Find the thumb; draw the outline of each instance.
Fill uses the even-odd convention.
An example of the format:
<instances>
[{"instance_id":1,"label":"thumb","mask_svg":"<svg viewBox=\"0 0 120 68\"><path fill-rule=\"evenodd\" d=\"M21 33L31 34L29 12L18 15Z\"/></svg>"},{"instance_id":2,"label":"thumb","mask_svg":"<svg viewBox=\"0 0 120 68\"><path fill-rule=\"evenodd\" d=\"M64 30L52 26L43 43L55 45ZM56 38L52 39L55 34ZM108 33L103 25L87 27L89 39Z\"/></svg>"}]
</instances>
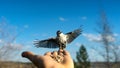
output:
<instances>
[{"instance_id":1,"label":"thumb","mask_svg":"<svg viewBox=\"0 0 120 68\"><path fill-rule=\"evenodd\" d=\"M63 51L64 57L63 65L64 64L65 65L69 65L67 66L72 65L73 65L73 61L69 52L65 50Z\"/></svg>"},{"instance_id":2,"label":"thumb","mask_svg":"<svg viewBox=\"0 0 120 68\"><path fill-rule=\"evenodd\" d=\"M30 60L31 62L34 63L36 66L39 67L39 66L42 67L42 66L40 66L40 63L41 63L41 65L43 65L42 63L43 63L43 57L42 56L36 55L33 53L28 51L26 51L21 54L22 55L22 57L24 57Z\"/></svg>"},{"instance_id":3,"label":"thumb","mask_svg":"<svg viewBox=\"0 0 120 68\"><path fill-rule=\"evenodd\" d=\"M23 56L21 57L30 58L35 55L31 52L26 51L21 54Z\"/></svg>"},{"instance_id":4,"label":"thumb","mask_svg":"<svg viewBox=\"0 0 120 68\"><path fill-rule=\"evenodd\" d=\"M66 56L70 56L69 52L65 50L64 49L63 54Z\"/></svg>"}]
</instances>

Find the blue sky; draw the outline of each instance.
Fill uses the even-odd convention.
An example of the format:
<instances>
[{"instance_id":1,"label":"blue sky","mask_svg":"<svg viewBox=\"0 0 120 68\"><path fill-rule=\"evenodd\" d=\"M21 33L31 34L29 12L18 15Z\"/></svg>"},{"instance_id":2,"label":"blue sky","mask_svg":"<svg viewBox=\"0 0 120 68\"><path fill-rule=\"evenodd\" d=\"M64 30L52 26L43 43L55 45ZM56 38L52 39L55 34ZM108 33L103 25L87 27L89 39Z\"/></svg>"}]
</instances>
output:
<instances>
[{"instance_id":1,"label":"blue sky","mask_svg":"<svg viewBox=\"0 0 120 68\"><path fill-rule=\"evenodd\" d=\"M97 55L93 49L90 48L96 45L95 47L100 44L98 44L91 41L88 40L90 40L89 38L97 39L96 38L96 33L94 29L96 28L96 24L95 24L98 20L100 13L100 9L101 9L100 5L102 5L102 6L105 11L109 22L113 25L114 31L114 32L118 37L120 33L119 29L120 21L120 11L119 7L120 5L120 1L116 0L101 0L103 1L97 0L0 0L0 15L1 19L4 17L8 24L16 26L19 29L18 32L21 35L17 38L16 43L22 43L24 47L23 51L26 50L32 51L38 54L42 54L48 51L52 51L55 49L50 49L38 48L40 49L35 48L33 44L31 43L36 39L47 39L47 38L56 36L56 31L59 30L64 31L62 32L66 33L73 30L77 28L81 25L83 25L83 35L80 36L71 43L66 49L66 50L70 51L71 54L73 59L75 59L76 51L78 51L79 48L81 44L84 44L86 47L89 53L90 57L91 60L96 61L100 59L96 59L100 56L94 56ZM57 50L56 48L55 50ZM96 58L93 58L94 57Z\"/></svg>"}]
</instances>

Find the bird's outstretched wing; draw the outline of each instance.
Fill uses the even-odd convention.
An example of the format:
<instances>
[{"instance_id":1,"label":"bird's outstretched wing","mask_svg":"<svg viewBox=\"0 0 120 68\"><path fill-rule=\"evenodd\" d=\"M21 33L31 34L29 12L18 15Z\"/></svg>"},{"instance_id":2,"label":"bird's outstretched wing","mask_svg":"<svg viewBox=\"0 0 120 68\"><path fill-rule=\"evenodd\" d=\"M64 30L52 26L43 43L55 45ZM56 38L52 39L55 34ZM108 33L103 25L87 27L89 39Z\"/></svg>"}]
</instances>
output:
<instances>
[{"instance_id":1,"label":"bird's outstretched wing","mask_svg":"<svg viewBox=\"0 0 120 68\"><path fill-rule=\"evenodd\" d=\"M59 47L56 42L56 38L49 38L51 39L41 40L36 40L34 43L35 46L39 48L39 47L48 48L58 48Z\"/></svg>"},{"instance_id":2,"label":"bird's outstretched wing","mask_svg":"<svg viewBox=\"0 0 120 68\"><path fill-rule=\"evenodd\" d=\"M71 43L74 39L80 35L82 31L81 28L79 28L71 32L67 33L66 32L67 39L67 43Z\"/></svg>"}]
</instances>

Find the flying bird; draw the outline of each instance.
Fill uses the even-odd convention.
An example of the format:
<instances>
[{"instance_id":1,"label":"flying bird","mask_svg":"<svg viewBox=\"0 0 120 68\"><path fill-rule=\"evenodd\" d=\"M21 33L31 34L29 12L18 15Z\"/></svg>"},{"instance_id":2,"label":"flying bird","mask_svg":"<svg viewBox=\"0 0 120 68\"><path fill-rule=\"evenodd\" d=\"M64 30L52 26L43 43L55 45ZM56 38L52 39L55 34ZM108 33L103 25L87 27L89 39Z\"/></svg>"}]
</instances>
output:
<instances>
[{"instance_id":1,"label":"flying bird","mask_svg":"<svg viewBox=\"0 0 120 68\"><path fill-rule=\"evenodd\" d=\"M72 41L80 35L82 31L81 28L79 28L75 30L67 33L66 34L62 33L59 29L56 33L58 35L55 37L43 40L36 40L34 43L35 46L37 47L50 48L57 48L62 49L66 48L67 44L71 43Z\"/></svg>"}]
</instances>

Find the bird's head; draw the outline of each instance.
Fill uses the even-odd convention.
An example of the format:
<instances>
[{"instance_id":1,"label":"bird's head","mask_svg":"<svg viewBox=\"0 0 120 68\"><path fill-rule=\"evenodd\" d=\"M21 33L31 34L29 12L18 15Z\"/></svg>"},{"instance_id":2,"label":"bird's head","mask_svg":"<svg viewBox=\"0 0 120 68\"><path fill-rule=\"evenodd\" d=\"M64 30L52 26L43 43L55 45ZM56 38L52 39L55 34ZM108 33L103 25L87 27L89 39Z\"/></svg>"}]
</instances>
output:
<instances>
[{"instance_id":1,"label":"bird's head","mask_svg":"<svg viewBox=\"0 0 120 68\"><path fill-rule=\"evenodd\" d=\"M59 36L62 32L59 30L57 32L57 36Z\"/></svg>"}]
</instances>

